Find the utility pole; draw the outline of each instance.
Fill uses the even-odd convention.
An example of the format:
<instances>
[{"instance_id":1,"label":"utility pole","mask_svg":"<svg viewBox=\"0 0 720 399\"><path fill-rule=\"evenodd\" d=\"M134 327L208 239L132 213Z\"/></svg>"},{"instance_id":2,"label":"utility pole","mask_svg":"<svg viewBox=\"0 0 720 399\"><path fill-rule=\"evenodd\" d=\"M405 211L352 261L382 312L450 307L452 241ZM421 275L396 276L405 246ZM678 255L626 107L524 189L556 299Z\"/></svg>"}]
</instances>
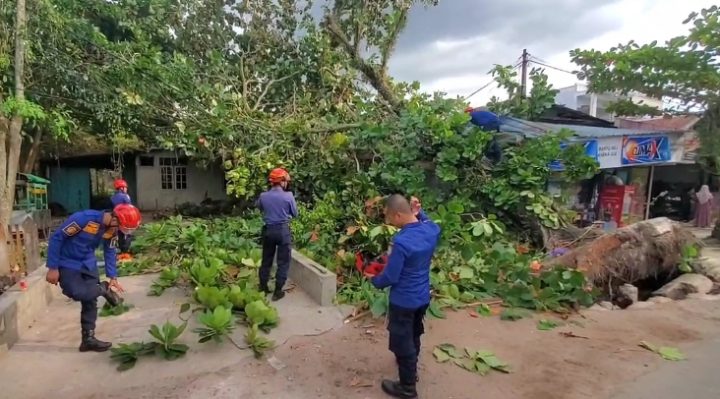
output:
<instances>
[{"instance_id":1,"label":"utility pole","mask_svg":"<svg viewBox=\"0 0 720 399\"><path fill-rule=\"evenodd\" d=\"M526 98L527 92L527 69L529 61L528 58L528 53L526 49L524 49L522 54L521 81L521 86L520 91L521 98Z\"/></svg>"}]
</instances>

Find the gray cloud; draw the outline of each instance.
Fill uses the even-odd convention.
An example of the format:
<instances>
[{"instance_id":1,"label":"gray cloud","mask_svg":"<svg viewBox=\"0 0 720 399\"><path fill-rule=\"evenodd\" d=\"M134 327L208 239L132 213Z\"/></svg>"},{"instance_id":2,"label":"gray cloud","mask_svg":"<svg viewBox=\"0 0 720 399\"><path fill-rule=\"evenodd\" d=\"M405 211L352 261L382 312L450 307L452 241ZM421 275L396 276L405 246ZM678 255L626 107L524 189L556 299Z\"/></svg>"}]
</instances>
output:
<instances>
[{"instance_id":1,"label":"gray cloud","mask_svg":"<svg viewBox=\"0 0 720 399\"><path fill-rule=\"evenodd\" d=\"M390 63L391 73L400 80L417 80L426 83L446 78L471 74L484 74L495 64L513 64L524 48L538 57L548 58L576 47L591 39L620 26L618 19L598 11L602 7L619 2L621 0L600 0L592 2L585 0L441 0L439 6L425 9L421 7L412 10L407 28L400 37L397 49Z\"/></svg>"}]
</instances>

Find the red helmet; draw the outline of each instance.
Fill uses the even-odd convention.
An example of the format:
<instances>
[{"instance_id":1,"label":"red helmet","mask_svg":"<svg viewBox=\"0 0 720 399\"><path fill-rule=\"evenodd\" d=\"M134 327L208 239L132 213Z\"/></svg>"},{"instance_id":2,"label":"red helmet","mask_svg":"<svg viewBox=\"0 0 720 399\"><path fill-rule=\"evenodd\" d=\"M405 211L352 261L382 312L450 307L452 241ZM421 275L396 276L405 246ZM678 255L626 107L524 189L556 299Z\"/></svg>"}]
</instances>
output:
<instances>
[{"instance_id":1,"label":"red helmet","mask_svg":"<svg viewBox=\"0 0 720 399\"><path fill-rule=\"evenodd\" d=\"M384 269L388 259L387 255L382 255L374 259L371 259L367 256L361 253L356 253L355 260L356 260L355 265L357 269L361 274L365 275L365 274L373 276L379 275Z\"/></svg>"},{"instance_id":2,"label":"red helmet","mask_svg":"<svg viewBox=\"0 0 720 399\"><path fill-rule=\"evenodd\" d=\"M128 185L126 181L122 179L116 179L114 182L114 186L115 190L119 190L123 188L127 189L128 187Z\"/></svg>"},{"instance_id":3,"label":"red helmet","mask_svg":"<svg viewBox=\"0 0 720 399\"><path fill-rule=\"evenodd\" d=\"M279 184L286 181L290 181L290 176L288 172L284 169L282 168L275 168L270 172L269 177L268 179L271 184Z\"/></svg>"},{"instance_id":4,"label":"red helmet","mask_svg":"<svg viewBox=\"0 0 720 399\"><path fill-rule=\"evenodd\" d=\"M113 213L118 221L118 227L122 232L127 234L131 233L138 228L141 222L141 215L139 210L135 206L128 204L119 204L113 209Z\"/></svg>"}]
</instances>

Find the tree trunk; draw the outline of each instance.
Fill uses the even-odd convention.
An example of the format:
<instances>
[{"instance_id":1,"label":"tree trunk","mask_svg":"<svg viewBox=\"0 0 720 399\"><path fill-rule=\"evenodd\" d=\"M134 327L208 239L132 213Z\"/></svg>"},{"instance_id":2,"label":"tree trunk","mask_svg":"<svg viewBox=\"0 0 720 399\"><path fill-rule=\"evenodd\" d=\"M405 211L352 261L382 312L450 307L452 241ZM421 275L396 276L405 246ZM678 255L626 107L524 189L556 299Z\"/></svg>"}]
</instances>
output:
<instances>
[{"instance_id":1,"label":"tree trunk","mask_svg":"<svg viewBox=\"0 0 720 399\"><path fill-rule=\"evenodd\" d=\"M22 141L21 133L23 122L22 116L16 112L8 122L6 118L0 121L0 153L4 158L0 167L0 275L7 274L11 271L10 253L7 243L8 228L14 202L16 175L19 165L19 159ZM24 89L24 65L26 22L26 7L25 0L16 0L16 9L15 39L14 60L14 69L15 87L14 98L21 105L25 102Z\"/></svg>"},{"instance_id":2,"label":"tree trunk","mask_svg":"<svg viewBox=\"0 0 720 399\"><path fill-rule=\"evenodd\" d=\"M376 90L382 99L384 99L395 113L399 114L402 109L402 101L397 97L393 91L390 83L382 70L378 70L374 65L364 59L342 30L335 15L328 15L326 18L326 26L328 31L342 46L344 50L352 60L358 70L364 75L366 79Z\"/></svg>"},{"instance_id":3,"label":"tree trunk","mask_svg":"<svg viewBox=\"0 0 720 399\"><path fill-rule=\"evenodd\" d=\"M22 173L32 173L40 151L40 146L42 142L42 129L37 128L34 134L33 139L24 162L24 166L21 170Z\"/></svg>"},{"instance_id":4,"label":"tree trunk","mask_svg":"<svg viewBox=\"0 0 720 399\"><path fill-rule=\"evenodd\" d=\"M665 218L657 218L632 224L601 236L562 255L547 262L544 267L563 266L574 268L583 272L597 286L605 288L616 288L624 283L633 283L656 276L670 275L676 272L681 261L684 247L698 242L693 234L678 223Z\"/></svg>"}]
</instances>

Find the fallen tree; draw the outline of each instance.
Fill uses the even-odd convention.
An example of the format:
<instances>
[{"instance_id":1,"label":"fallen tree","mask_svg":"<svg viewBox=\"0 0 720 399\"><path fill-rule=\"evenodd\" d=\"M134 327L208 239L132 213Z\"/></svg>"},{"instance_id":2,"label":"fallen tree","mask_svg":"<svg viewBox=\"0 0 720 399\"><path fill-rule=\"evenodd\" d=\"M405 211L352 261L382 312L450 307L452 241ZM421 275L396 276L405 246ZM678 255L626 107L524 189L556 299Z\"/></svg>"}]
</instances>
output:
<instances>
[{"instance_id":1,"label":"fallen tree","mask_svg":"<svg viewBox=\"0 0 720 399\"><path fill-rule=\"evenodd\" d=\"M610 233L604 234L546 263L545 267L564 266L582 271L595 286L604 288L611 294L619 286L625 283L634 283L648 279L676 274L683 257L683 248L697 244L697 240L692 233L678 223L665 218L656 218L627 226Z\"/></svg>"}]
</instances>

